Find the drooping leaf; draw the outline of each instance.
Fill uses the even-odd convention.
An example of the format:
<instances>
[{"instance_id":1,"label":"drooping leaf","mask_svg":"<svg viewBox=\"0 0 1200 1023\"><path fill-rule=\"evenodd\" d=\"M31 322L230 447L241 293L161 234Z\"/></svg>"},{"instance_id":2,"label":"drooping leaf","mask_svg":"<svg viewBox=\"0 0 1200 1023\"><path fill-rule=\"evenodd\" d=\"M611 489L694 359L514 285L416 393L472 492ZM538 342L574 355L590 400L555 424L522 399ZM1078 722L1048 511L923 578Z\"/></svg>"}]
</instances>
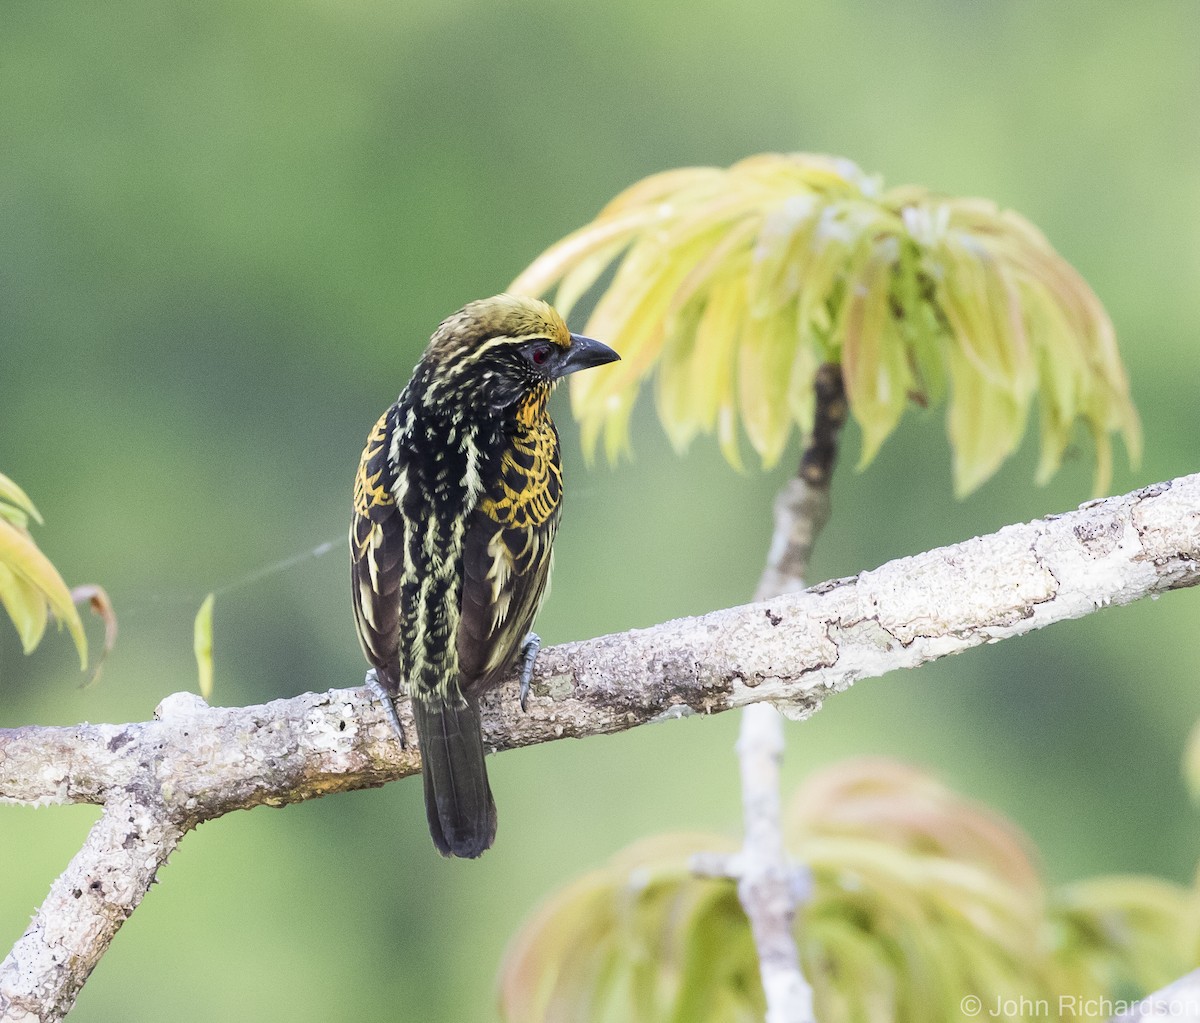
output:
<instances>
[{"instance_id":1,"label":"drooping leaf","mask_svg":"<svg viewBox=\"0 0 1200 1023\"><path fill-rule=\"evenodd\" d=\"M744 282L730 275L712 287L707 303L696 327L696 339L689 368L689 389L696 419L704 430L712 430L716 423L718 411L732 403L735 377L735 355L738 349L745 314L744 297Z\"/></svg>"},{"instance_id":2,"label":"drooping leaf","mask_svg":"<svg viewBox=\"0 0 1200 1023\"><path fill-rule=\"evenodd\" d=\"M0 564L14 577L26 585L20 588L9 586L4 601L6 608L26 604L18 613L25 625L18 624L19 631L24 628L22 639L34 635L39 639L44 628L44 618L40 628L35 626L39 613L29 602L41 601L69 631L79 653L82 669L87 667L87 639L69 591L58 572L36 545L28 534L7 518L0 520Z\"/></svg>"},{"instance_id":3,"label":"drooping leaf","mask_svg":"<svg viewBox=\"0 0 1200 1023\"><path fill-rule=\"evenodd\" d=\"M791 431L792 421L787 396L795 350L794 341L797 332L794 306L785 306L774 313L763 316L746 315L739 345L737 371L740 419L751 445L759 455L765 469L778 463Z\"/></svg>"},{"instance_id":4,"label":"drooping leaf","mask_svg":"<svg viewBox=\"0 0 1200 1023\"><path fill-rule=\"evenodd\" d=\"M555 295L555 304L563 317L569 317L576 304L596 282L601 275L616 259L627 246L630 240L622 237L615 242L601 247L575 264L571 270L560 280Z\"/></svg>"},{"instance_id":5,"label":"drooping leaf","mask_svg":"<svg viewBox=\"0 0 1200 1023\"><path fill-rule=\"evenodd\" d=\"M618 251L629 243L639 232L663 218L662 213L647 209L634 212L621 217L596 222L572 233L547 250L510 285L509 290L521 294L540 294L549 289L571 269L585 262L595 267L595 276L599 275L607 264L595 265L596 254L616 247ZM576 281L576 287L585 292L592 281Z\"/></svg>"},{"instance_id":6,"label":"drooping leaf","mask_svg":"<svg viewBox=\"0 0 1200 1023\"><path fill-rule=\"evenodd\" d=\"M43 521L32 501L24 491L10 478L0 472L0 516L22 529L27 528L29 518L40 525Z\"/></svg>"},{"instance_id":7,"label":"drooping leaf","mask_svg":"<svg viewBox=\"0 0 1200 1023\"><path fill-rule=\"evenodd\" d=\"M963 354L953 351L949 358L951 393L947 418L947 432L952 444L955 494L961 497L970 493L991 476L1003 461L1019 444L1026 422L1026 405L1005 389L994 387Z\"/></svg>"},{"instance_id":8,"label":"drooping leaf","mask_svg":"<svg viewBox=\"0 0 1200 1023\"><path fill-rule=\"evenodd\" d=\"M673 446L680 452L685 450L692 439L703 427L698 404L692 399L690 370L697 336L697 324L704 310L701 302L690 302L669 319L667 327L668 336L655 378L656 403L661 421Z\"/></svg>"},{"instance_id":9,"label":"drooping leaf","mask_svg":"<svg viewBox=\"0 0 1200 1023\"><path fill-rule=\"evenodd\" d=\"M71 593L73 602L78 605L86 602L104 624L104 642L100 655L93 665L91 673L84 686L88 687L98 682L105 662L115 646L118 634L118 622L113 605L105 589L97 584L86 584L72 588Z\"/></svg>"},{"instance_id":10,"label":"drooping leaf","mask_svg":"<svg viewBox=\"0 0 1200 1023\"><path fill-rule=\"evenodd\" d=\"M210 700L213 692L213 612L215 594L209 593L203 601L194 620L193 637L194 652L198 669L198 691L203 699Z\"/></svg>"},{"instance_id":11,"label":"drooping leaf","mask_svg":"<svg viewBox=\"0 0 1200 1023\"><path fill-rule=\"evenodd\" d=\"M48 618L48 607L45 595L41 589L15 573L0 561L0 601L13 623L20 638L24 653L29 654L38 646L44 634Z\"/></svg>"},{"instance_id":12,"label":"drooping leaf","mask_svg":"<svg viewBox=\"0 0 1200 1023\"><path fill-rule=\"evenodd\" d=\"M903 336L891 314L892 272L900 253L894 238L889 237L872 246L864 246L862 257L849 272L834 344L841 349L842 365L848 401L863 432L863 447L859 463L860 470L872 460L885 439L890 435L908 403L912 382Z\"/></svg>"},{"instance_id":13,"label":"drooping leaf","mask_svg":"<svg viewBox=\"0 0 1200 1023\"><path fill-rule=\"evenodd\" d=\"M810 432L815 413L816 397L814 391L814 382L819 363L816 352L802 335L799 324L796 322L797 339L794 350L792 363L788 371L787 394L787 405L793 422L797 423L806 434Z\"/></svg>"},{"instance_id":14,"label":"drooping leaf","mask_svg":"<svg viewBox=\"0 0 1200 1023\"><path fill-rule=\"evenodd\" d=\"M706 883L691 883L686 887L696 894L686 912L676 921L682 938L678 952L679 965L677 991L671 1013L664 1017L674 1023L690 1023L697 1020L760 1020L765 1009L757 961L745 914L738 900L736 885L710 881Z\"/></svg>"}]
</instances>

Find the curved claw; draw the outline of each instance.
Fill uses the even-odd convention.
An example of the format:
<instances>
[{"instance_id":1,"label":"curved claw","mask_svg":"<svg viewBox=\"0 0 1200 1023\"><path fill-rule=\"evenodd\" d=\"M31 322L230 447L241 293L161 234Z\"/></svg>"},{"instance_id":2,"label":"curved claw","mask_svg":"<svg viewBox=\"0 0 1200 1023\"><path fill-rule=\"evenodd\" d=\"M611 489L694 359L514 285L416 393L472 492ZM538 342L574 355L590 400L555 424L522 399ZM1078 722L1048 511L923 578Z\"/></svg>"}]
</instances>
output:
<instances>
[{"instance_id":1,"label":"curved claw","mask_svg":"<svg viewBox=\"0 0 1200 1023\"><path fill-rule=\"evenodd\" d=\"M385 715L399 739L402 748L407 748L406 734L395 707L394 697L387 690L379 678L378 673L374 668L367 672L364 682L376 698L382 705Z\"/></svg>"},{"instance_id":2,"label":"curved claw","mask_svg":"<svg viewBox=\"0 0 1200 1023\"><path fill-rule=\"evenodd\" d=\"M541 644L540 638L535 632L530 632L524 641L521 652L519 679L520 686L519 693L519 703L521 710L525 712L534 667Z\"/></svg>"}]
</instances>

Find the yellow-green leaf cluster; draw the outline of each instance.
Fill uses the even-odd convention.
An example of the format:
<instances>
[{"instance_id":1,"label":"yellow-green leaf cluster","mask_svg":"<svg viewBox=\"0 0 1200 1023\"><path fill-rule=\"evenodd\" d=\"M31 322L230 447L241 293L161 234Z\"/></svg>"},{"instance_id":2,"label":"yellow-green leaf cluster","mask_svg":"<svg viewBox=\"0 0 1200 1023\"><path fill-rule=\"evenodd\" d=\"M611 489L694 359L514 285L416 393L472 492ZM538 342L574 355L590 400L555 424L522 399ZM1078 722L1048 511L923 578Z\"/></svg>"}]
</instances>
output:
<instances>
[{"instance_id":1,"label":"yellow-green leaf cluster","mask_svg":"<svg viewBox=\"0 0 1200 1023\"><path fill-rule=\"evenodd\" d=\"M16 628L26 654L35 649L43 636L51 612L70 632L79 654L82 668L87 664L87 641L72 595L58 572L33 541L28 528L31 520L40 524L42 520L33 503L19 486L6 476L0 474L0 601Z\"/></svg>"},{"instance_id":2,"label":"yellow-green leaf cluster","mask_svg":"<svg viewBox=\"0 0 1200 1023\"><path fill-rule=\"evenodd\" d=\"M1057 890L1051 898L1050 918L1056 930L1059 960L1080 980L1079 986L1117 994L1144 993L1159 990L1200 964L1200 893L1156 878L1140 876L1109 876L1080 881Z\"/></svg>"},{"instance_id":3,"label":"yellow-green leaf cluster","mask_svg":"<svg viewBox=\"0 0 1200 1023\"><path fill-rule=\"evenodd\" d=\"M672 834L645 839L616 856L609 864L578 879L543 906L512 942L501 971L500 1005L505 1020L523 1023L564 1020L608 1021L626 1023L654 1020L700 1023L762 1019L764 1007L754 948L732 883L694 877L688 870L689 857L700 851L734 851L728 840L702 834Z\"/></svg>"},{"instance_id":4,"label":"yellow-green leaf cluster","mask_svg":"<svg viewBox=\"0 0 1200 1023\"><path fill-rule=\"evenodd\" d=\"M1106 488L1111 472L1111 432L1121 432L1132 458L1140 452L1140 428L1108 315L1088 285L1027 220L986 200L942 197L911 185L888 189L847 160L804 154L765 154L722 168L688 168L652 175L615 197L592 222L547 249L510 287L536 295L552 289L565 316L615 262L616 270L584 329L617 348L623 360L599 372L577 375L571 382L572 401L589 452L603 434L607 454L615 458L628 444L628 420L641 383L654 372L658 415L671 441L681 450L699 433L715 433L727 460L740 467L739 426L765 467L778 461L793 430L811 428L813 373L822 361L841 364L851 410L863 433L860 468L872 459L912 399L925 406L946 400L957 491L965 494L987 479L1019 443L1036 398L1041 430L1040 482L1057 470L1077 419L1089 428L1096 446L1096 489Z\"/></svg>"},{"instance_id":5,"label":"yellow-green leaf cluster","mask_svg":"<svg viewBox=\"0 0 1200 1023\"><path fill-rule=\"evenodd\" d=\"M809 779L795 797L784 821L789 850L812 871L813 891L797 918L796 935L805 975L813 987L816 1015L820 1021L959 1021L965 997L979 998L979 1005L1036 1004L1051 1019L1073 1019L1069 1006L1091 999L1142 994L1195 965L1196 896L1171 885L1141 878L1100 879L1048 895L1025 838L1012 824L912 768L884 759L863 759L840 764ZM755 949L733 882L695 877L687 866L693 853L731 851L728 839L696 834L665 836L640 842L554 896L514 939L500 978L503 1018L528 1023L565 1019L620 1020L633 1022L761 1019L764 1008Z\"/></svg>"}]
</instances>

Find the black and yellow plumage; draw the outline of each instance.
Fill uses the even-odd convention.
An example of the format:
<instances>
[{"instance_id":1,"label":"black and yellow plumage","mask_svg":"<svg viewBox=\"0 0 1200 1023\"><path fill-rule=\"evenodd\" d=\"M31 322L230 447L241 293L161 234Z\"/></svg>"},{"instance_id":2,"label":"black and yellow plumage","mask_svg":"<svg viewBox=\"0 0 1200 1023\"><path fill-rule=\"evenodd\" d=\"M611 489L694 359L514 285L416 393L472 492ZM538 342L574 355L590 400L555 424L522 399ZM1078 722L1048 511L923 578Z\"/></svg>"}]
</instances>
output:
<instances>
[{"instance_id":1,"label":"black and yellow plumage","mask_svg":"<svg viewBox=\"0 0 1200 1023\"><path fill-rule=\"evenodd\" d=\"M478 702L481 694L511 675L546 591L563 495L558 435L546 407L552 388L561 376L619 358L607 345L571 333L557 312L543 301L502 294L467 305L439 325L405 389L370 431L357 474L350 536L353 602L360 641L383 689L392 696L408 689L422 755L427 817L434 843L443 854L475 858L492 844L497 815L486 775Z\"/></svg>"}]
</instances>

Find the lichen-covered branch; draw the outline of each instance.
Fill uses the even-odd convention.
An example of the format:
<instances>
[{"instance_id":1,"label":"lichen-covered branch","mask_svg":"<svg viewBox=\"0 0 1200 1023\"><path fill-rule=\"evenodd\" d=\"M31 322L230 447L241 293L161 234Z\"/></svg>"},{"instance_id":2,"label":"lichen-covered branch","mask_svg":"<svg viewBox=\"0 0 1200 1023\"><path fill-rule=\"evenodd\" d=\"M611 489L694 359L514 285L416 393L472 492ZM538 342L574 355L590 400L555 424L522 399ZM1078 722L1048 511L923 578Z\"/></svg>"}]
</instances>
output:
<instances>
[{"instance_id":1,"label":"lichen-covered branch","mask_svg":"<svg viewBox=\"0 0 1200 1023\"><path fill-rule=\"evenodd\" d=\"M118 929L141 901L160 868L185 834L178 824L154 806L141 805L135 797L113 801L91 830L83 846L57 880L33 920L0 967L0 1019L9 1023L45 1023L62 1018L73 1005L77 994L113 940Z\"/></svg>"},{"instance_id":2,"label":"lichen-covered branch","mask_svg":"<svg viewBox=\"0 0 1200 1023\"><path fill-rule=\"evenodd\" d=\"M527 715L517 707L515 682L485 700L484 734L496 750L613 731L689 713L715 713L763 700L788 701L803 714L855 682L1158 593L1200 583L1200 476L1191 476L896 562L804 592L634 631L550 648L539 656ZM105 805L105 816L89 840L140 852L141 866L129 873L124 853L108 848L80 852L13 952L0 966L0 1019L58 1019L179 836L201 821L259 804L280 805L331 792L378 785L420 770L417 752L400 748L365 686L309 694L250 708L211 708L184 693L166 699L150 723L0 729L0 800L36 804L82 802ZM108 864L107 883L81 889L75 879ZM73 944L66 955L59 936L69 934ZM121 820L126 799L136 820Z\"/></svg>"},{"instance_id":3,"label":"lichen-covered branch","mask_svg":"<svg viewBox=\"0 0 1200 1023\"><path fill-rule=\"evenodd\" d=\"M793 930L796 913L811 886L808 872L792 862L784 845L780 793L780 769L785 745L782 719L772 706L762 703L744 708L737 749L740 766L745 833L742 850L728 859L724 872L737 880L739 901L747 917L758 956L766 1006L766 1023L813 1023L813 991L801 969Z\"/></svg>"}]
</instances>

